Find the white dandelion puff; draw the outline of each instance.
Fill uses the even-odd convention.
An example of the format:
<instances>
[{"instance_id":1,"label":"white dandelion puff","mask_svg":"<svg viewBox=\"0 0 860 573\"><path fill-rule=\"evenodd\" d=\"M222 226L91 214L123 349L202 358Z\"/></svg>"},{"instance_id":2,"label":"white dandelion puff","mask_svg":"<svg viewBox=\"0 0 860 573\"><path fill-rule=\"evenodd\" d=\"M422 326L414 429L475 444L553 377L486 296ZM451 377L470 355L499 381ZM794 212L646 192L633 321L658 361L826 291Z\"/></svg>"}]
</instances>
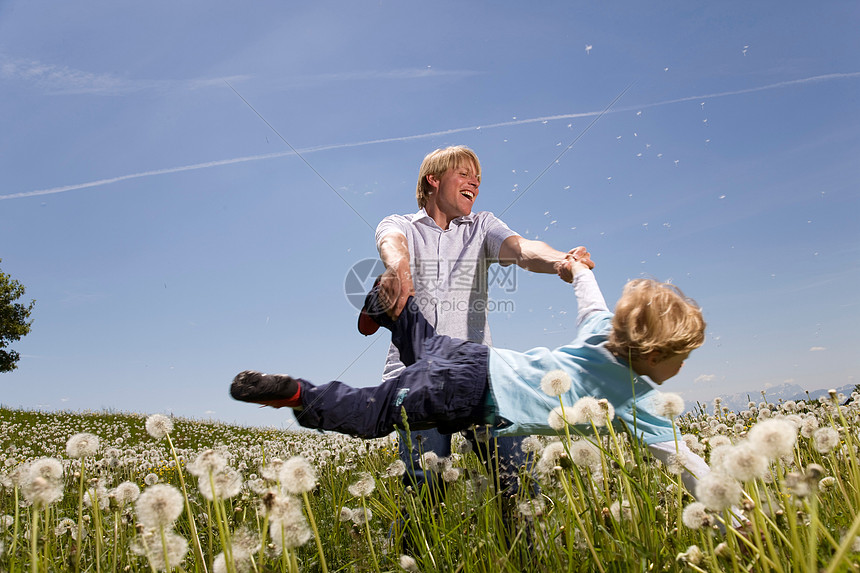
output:
<instances>
[{"instance_id":1,"label":"white dandelion puff","mask_svg":"<svg viewBox=\"0 0 860 573\"><path fill-rule=\"evenodd\" d=\"M663 417L670 418L674 418L682 414L685 408L684 400L680 395L670 392L659 392L655 400L655 409L657 414Z\"/></svg>"},{"instance_id":2,"label":"white dandelion puff","mask_svg":"<svg viewBox=\"0 0 860 573\"><path fill-rule=\"evenodd\" d=\"M282 485L287 492L293 494L302 494L313 490L316 486L317 480L316 471L307 459L302 456L294 456L285 462L282 467L280 474Z\"/></svg>"},{"instance_id":3,"label":"white dandelion puff","mask_svg":"<svg viewBox=\"0 0 860 573\"><path fill-rule=\"evenodd\" d=\"M219 472L198 477L198 488L200 492L207 500L212 501L216 499L229 499L239 494L242 487L242 476L238 471L227 466L225 469Z\"/></svg>"},{"instance_id":4,"label":"white dandelion puff","mask_svg":"<svg viewBox=\"0 0 860 573\"><path fill-rule=\"evenodd\" d=\"M166 484L156 484L146 489L140 496L135 505L138 518L145 527L155 529L171 526L182 512L184 499L182 493L172 485Z\"/></svg>"},{"instance_id":5,"label":"white dandelion puff","mask_svg":"<svg viewBox=\"0 0 860 573\"><path fill-rule=\"evenodd\" d=\"M99 438L93 434L84 432L73 435L68 440L66 446L66 451L68 456L75 459L88 457L93 455L98 451L99 445Z\"/></svg>"},{"instance_id":6,"label":"white dandelion puff","mask_svg":"<svg viewBox=\"0 0 860 573\"><path fill-rule=\"evenodd\" d=\"M699 529L703 527L708 527L713 524L714 520L713 516L708 511L704 504L700 502L693 502L686 506L682 513L682 521L687 528L694 529Z\"/></svg>"},{"instance_id":7,"label":"white dandelion puff","mask_svg":"<svg viewBox=\"0 0 860 573\"><path fill-rule=\"evenodd\" d=\"M548 416L548 424L550 428L557 432L563 430L568 424L572 423L569 412L564 412L561 406L557 406L551 410Z\"/></svg>"},{"instance_id":8,"label":"white dandelion puff","mask_svg":"<svg viewBox=\"0 0 860 573\"><path fill-rule=\"evenodd\" d=\"M361 472L357 481L348 486L348 490L351 495L355 497L367 497L373 492L376 486L373 476L368 472Z\"/></svg>"},{"instance_id":9,"label":"white dandelion puff","mask_svg":"<svg viewBox=\"0 0 860 573\"><path fill-rule=\"evenodd\" d=\"M710 510L719 512L728 509L737 504L741 496L742 490L739 482L729 476L721 474L717 472L712 472L699 479L696 489L696 498L706 506Z\"/></svg>"},{"instance_id":10,"label":"white dandelion puff","mask_svg":"<svg viewBox=\"0 0 860 573\"><path fill-rule=\"evenodd\" d=\"M173 431L174 426L171 419L161 414L153 414L146 419L145 426L147 433L156 440L160 440Z\"/></svg>"},{"instance_id":11,"label":"white dandelion puff","mask_svg":"<svg viewBox=\"0 0 860 573\"><path fill-rule=\"evenodd\" d=\"M542 391L547 395L557 397L567 392L571 386L571 378L569 374L562 370L553 370L544 375L541 380L540 386Z\"/></svg>"},{"instance_id":12,"label":"white dandelion puff","mask_svg":"<svg viewBox=\"0 0 860 573\"><path fill-rule=\"evenodd\" d=\"M399 459L388 465L384 472L382 474L383 477L399 477L405 474L406 468L406 463Z\"/></svg>"},{"instance_id":13,"label":"white dandelion puff","mask_svg":"<svg viewBox=\"0 0 860 573\"><path fill-rule=\"evenodd\" d=\"M750 429L747 439L765 455L772 460L791 454L795 444L797 431L791 423L781 419L769 419L758 423Z\"/></svg>"},{"instance_id":14,"label":"white dandelion puff","mask_svg":"<svg viewBox=\"0 0 860 573\"><path fill-rule=\"evenodd\" d=\"M408 573L418 573L419 569L416 560L410 556L406 555L401 555L399 559L399 565L402 569Z\"/></svg>"},{"instance_id":15,"label":"white dandelion puff","mask_svg":"<svg viewBox=\"0 0 860 573\"><path fill-rule=\"evenodd\" d=\"M837 430L829 426L821 427L813 433L813 446L819 453L826 454L832 451L839 443L839 434Z\"/></svg>"},{"instance_id":16,"label":"white dandelion puff","mask_svg":"<svg viewBox=\"0 0 860 573\"><path fill-rule=\"evenodd\" d=\"M187 466L188 472L198 477L208 476L210 474L215 474L220 472L226 468L227 464L226 460L223 455L212 449L207 449L200 453L191 464Z\"/></svg>"}]
</instances>

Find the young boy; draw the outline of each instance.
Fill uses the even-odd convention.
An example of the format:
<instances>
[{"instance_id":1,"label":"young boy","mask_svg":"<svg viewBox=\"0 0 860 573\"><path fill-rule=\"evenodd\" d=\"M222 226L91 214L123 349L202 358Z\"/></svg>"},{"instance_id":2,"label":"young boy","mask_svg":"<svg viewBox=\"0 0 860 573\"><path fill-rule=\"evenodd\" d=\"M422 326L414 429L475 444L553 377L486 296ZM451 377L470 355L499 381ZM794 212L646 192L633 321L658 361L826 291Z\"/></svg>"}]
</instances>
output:
<instances>
[{"instance_id":1,"label":"young boy","mask_svg":"<svg viewBox=\"0 0 860 573\"><path fill-rule=\"evenodd\" d=\"M411 429L437 428L445 434L488 423L493 435L557 434L548 421L552 410L559 406L559 398L541 392L541 381L548 372L562 371L570 377L570 387L560 395L567 411L583 396L605 399L613 406L617 420L622 420L662 461L679 452L689 473L683 477L692 492L696 478L708 472L708 465L679 439L677 446L671 422L636 405L654 390L643 376L660 385L676 374L691 351L703 344L705 324L698 306L673 285L640 278L627 284L613 314L609 311L590 268L590 254L580 249L555 267L559 277L573 285L578 305L578 335L574 341L557 349L537 348L524 352L487 347L476 343L436 334L411 299L395 322L386 315L376 285L368 295L359 319L365 330L378 324L389 329L406 367L398 377L374 387L354 388L337 381L320 386L288 376L245 371L235 377L230 388L234 399L277 407L293 407L300 425L370 438L384 436L403 425L404 412Z\"/></svg>"}]
</instances>

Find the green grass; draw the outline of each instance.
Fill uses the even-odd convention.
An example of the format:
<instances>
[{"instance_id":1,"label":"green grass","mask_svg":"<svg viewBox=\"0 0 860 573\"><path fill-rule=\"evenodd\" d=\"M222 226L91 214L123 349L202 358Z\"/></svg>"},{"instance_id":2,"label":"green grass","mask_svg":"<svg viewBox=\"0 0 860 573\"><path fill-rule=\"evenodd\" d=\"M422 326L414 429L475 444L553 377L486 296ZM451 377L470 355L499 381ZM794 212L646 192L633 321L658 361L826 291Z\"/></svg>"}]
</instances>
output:
<instances>
[{"instance_id":1,"label":"green grass","mask_svg":"<svg viewBox=\"0 0 860 573\"><path fill-rule=\"evenodd\" d=\"M455 454L448 464L446 496L435 503L385 471L398 457L394 438L366 441L330 434L278 431L175 418L168 439L155 440L145 431L145 415L117 413L46 413L0 408L0 571L154 571L165 561L160 541L177 534L189 545L176 564L179 571L400 571L401 554L413 557L419 571L493 572L498 571L843 571L858 570L855 542L860 531L860 477L857 460L857 407L817 403L771 405L742 413L709 414L703 409L678 420L680 431L709 458L713 444L724 438L740 444L755 419L783 416L800 426L805 418L840 432L835 449L820 452L808 420L789 455L772 461L762 476L744 483L744 498L737 503L748 523L739 529L718 524L727 514L715 515L715 525L692 530L681 522L681 513L694 499L673 474L624 433L600 438L600 469L577 467L566 454L538 472L539 453L521 470L520 481L536 480L541 494L509 500L495 494L476 452ZM177 521L146 533L134 502L120 506L110 494L121 482L135 482L145 493L155 479L185 492ZM28 463L47 456L63 464L61 499L29 503L35 494ZM296 455L306 458L316 473L316 485L307 492L274 469ZM230 471L198 469L195 459L210 448L242 477L238 493L217 485ZM98 436L100 444L94 455L71 460L66 451L68 438L84 431ZM364 472L371 473L376 488L364 498L353 496L349 488ZM804 477L814 463L824 472L812 480ZM303 543L290 549L289 535L298 532ZM373 516L365 523L349 516L364 516L367 509ZM218 554L232 555L215 566ZM271 528L270 523L285 523L284 529ZM557 438L541 438L543 445Z\"/></svg>"}]
</instances>

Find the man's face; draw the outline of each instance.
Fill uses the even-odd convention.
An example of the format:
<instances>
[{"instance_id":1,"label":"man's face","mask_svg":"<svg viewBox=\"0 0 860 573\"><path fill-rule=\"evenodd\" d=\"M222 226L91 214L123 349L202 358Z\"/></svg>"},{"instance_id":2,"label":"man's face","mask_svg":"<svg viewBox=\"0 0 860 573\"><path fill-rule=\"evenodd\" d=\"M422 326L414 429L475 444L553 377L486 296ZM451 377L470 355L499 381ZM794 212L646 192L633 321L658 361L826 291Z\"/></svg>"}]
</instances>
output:
<instances>
[{"instance_id":1,"label":"man's face","mask_svg":"<svg viewBox=\"0 0 860 573\"><path fill-rule=\"evenodd\" d=\"M449 169L438 178L432 175L428 175L428 182L434 189L431 199L437 208L446 215L452 218L470 214L479 191L480 177L477 172L476 166L470 163L463 163L456 167Z\"/></svg>"}]
</instances>

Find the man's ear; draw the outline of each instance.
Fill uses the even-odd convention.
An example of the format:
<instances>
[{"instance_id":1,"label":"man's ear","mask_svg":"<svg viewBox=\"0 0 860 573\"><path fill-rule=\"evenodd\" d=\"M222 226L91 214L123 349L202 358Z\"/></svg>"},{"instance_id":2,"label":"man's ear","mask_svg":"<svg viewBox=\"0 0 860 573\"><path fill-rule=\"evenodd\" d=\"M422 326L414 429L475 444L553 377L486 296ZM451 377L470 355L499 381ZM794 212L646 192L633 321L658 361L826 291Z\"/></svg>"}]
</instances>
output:
<instances>
[{"instance_id":1,"label":"man's ear","mask_svg":"<svg viewBox=\"0 0 860 573\"><path fill-rule=\"evenodd\" d=\"M433 174L430 174L426 175L426 180L429 185L435 190L438 190L438 188L440 184L439 179Z\"/></svg>"},{"instance_id":2,"label":"man's ear","mask_svg":"<svg viewBox=\"0 0 860 573\"><path fill-rule=\"evenodd\" d=\"M654 366L658 364L664 360L665 356L661 353L656 351L653 351L641 357L646 360L646 361L649 366Z\"/></svg>"}]
</instances>

